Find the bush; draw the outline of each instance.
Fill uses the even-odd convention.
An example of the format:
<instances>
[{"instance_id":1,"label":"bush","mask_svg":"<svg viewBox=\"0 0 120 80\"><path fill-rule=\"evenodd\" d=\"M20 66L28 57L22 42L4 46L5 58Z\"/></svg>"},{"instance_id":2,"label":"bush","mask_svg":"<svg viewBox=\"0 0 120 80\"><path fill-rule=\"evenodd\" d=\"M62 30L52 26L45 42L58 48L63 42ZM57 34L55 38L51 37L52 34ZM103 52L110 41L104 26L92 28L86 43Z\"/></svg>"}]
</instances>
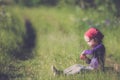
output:
<instances>
[{"instance_id":1,"label":"bush","mask_svg":"<svg viewBox=\"0 0 120 80\"><path fill-rule=\"evenodd\" d=\"M37 6L40 2L42 0L14 0L15 2L16 3L30 7L35 6Z\"/></svg>"},{"instance_id":2,"label":"bush","mask_svg":"<svg viewBox=\"0 0 120 80\"><path fill-rule=\"evenodd\" d=\"M3 8L4 9L0 10L0 53L11 53L15 50L19 50L20 47L23 43L23 37L25 33L25 29L24 25L21 24L23 24L21 20L16 16L13 14L9 12L8 12Z\"/></svg>"}]
</instances>

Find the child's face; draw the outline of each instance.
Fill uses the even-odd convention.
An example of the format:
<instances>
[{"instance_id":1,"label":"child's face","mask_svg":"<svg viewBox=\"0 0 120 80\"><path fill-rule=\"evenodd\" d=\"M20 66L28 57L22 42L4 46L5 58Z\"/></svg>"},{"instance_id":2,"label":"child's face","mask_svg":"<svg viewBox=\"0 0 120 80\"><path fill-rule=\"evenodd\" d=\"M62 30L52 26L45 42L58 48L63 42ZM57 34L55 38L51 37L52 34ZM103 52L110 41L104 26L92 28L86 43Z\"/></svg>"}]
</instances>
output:
<instances>
[{"instance_id":1,"label":"child's face","mask_svg":"<svg viewBox=\"0 0 120 80\"><path fill-rule=\"evenodd\" d=\"M88 38L90 37L84 36L84 38L88 45L93 48L99 43L93 39Z\"/></svg>"}]
</instances>

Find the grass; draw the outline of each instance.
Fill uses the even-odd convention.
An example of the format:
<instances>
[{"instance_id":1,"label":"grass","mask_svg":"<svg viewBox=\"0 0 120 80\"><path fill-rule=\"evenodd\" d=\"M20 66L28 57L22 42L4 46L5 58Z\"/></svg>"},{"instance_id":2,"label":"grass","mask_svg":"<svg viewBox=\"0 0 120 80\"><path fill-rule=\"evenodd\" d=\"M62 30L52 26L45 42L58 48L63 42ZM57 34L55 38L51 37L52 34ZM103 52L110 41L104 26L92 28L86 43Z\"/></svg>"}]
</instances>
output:
<instances>
[{"instance_id":1,"label":"grass","mask_svg":"<svg viewBox=\"0 0 120 80\"><path fill-rule=\"evenodd\" d=\"M17 17L18 15L20 19L24 21L23 17L24 18L28 18L31 22L33 28L35 32L36 39L35 42L35 46L32 51L34 57L27 60L21 60L14 58L9 58L8 54L7 56L1 54L1 62L4 62L5 66L3 65L1 66L6 68L0 72L2 72L10 77L11 80L80 80L78 79L85 80L117 80L117 78L119 78L117 74L112 74L115 72L108 72L104 73L100 72L97 73L95 72L83 74L79 74L71 76L60 76L54 77L51 70L51 65L55 65L57 68L62 70L74 64L86 64L78 58L83 49L88 49L88 47L83 38L84 33L91 25L95 26L101 30L104 34L105 36L104 43L106 47L107 51L107 57L112 54L112 59L118 62L120 61L119 58L120 54L119 56L120 49L119 51L120 46L118 45L119 41L119 34L118 34L120 29L118 23L113 23L115 19L114 19L113 15L107 12L102 11L100 12L92 10L85 11L77 7L76 8L72 8L64 7L66 8L48 7L43 7L29 8L23 7L13 6L8 8L8 10L10 9ZM111 21L107 25L105 22L107 19ZM5 58L6 62L2 60ZM25 55L25 53L27 51L23 51ZM7 58L9 59L7 61L6 57Z\"/></svg>"}]
</instances>

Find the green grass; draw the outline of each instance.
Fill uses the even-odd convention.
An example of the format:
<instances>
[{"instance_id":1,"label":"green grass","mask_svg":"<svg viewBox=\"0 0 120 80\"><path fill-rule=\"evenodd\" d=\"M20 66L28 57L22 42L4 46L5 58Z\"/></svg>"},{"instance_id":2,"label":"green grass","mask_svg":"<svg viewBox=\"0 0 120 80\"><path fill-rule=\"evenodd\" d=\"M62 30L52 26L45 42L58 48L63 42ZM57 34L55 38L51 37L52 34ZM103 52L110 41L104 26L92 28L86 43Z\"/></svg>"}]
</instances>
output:
<instances>
[{"instance_id":1,"label":"green grass","mask_svg":"<svg viewBox=\"0 0 120 80\"><path fill-rule=\"evenodd\" d=\"M62 70L74 64L84 64L84 62L79 59L79 56L83 49L88 49L88 47L83 38L84 32L88 29L90 25L93 25L100 29L104 34L105 36L104 43L106 47L107 51L107 56L112 55L112 59L116 60L118 62L120 61L119 56L120 58L119 52L120 54L119 38L119 34L118 34L120 29L119 27L119 23L114 23L114 19L113 15L107 12L99 12L92 10L85 11L77 7L76 8L64 7L66 8L49 7L51 8L46 7L30 8L14 6L8 8L9 11L9 9L17 16L23 21L24 20L23 18L27 17L31 22L36 34L36 40L35 44L36 44L32 52L34 55L34 57L30 59L26 60L20 60L13 58L12 58L7 55L6 56L1 54L0 58L2 63L7 64L2 66L6 68L0 72L10 75L10 79L13 80L117 80L118 77L117 74L113 74L113 72L108 72L104 73L100 72L96 73L94 72L92 73L80 74L72 76L60 76L54 77L51 70L51 65L55 65L57 68ZM109 25L107 25L104 23L107 18L111 21ZM10 66L14 67L13 68L12 70L9 66ZM6 59L5 60L5 61L2 60Z\"/></svg>"}]
</instances>

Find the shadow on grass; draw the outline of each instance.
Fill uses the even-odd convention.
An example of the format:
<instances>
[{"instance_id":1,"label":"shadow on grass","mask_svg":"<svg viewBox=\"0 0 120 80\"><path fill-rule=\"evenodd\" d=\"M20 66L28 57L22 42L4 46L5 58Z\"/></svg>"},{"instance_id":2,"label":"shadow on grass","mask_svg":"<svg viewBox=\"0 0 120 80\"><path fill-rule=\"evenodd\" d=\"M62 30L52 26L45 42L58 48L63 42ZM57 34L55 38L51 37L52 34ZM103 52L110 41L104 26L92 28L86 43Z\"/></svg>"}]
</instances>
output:
<instances>
[{"instance_id":1,"label":"shadow on grass","mask_svg":"<svg viewBox=\"0 0 120 80\"><path fill-rule=\"evenodd\" d=\"M26 69L29 69L27 68L23 65L17 65L20 63L14 64L16 63L10 64L6 64L0 63L0 80L17 80L15 79L19 80L17 79L23 80L20 78L31 77L31 75L34 75ZM27 74L25 73L29 73L29 75Z\"/></svg>"},{"instance_id":2,"label":"shadow on grass","mask_svg":"<svg viewBox=\"0 0 120 80\"><path fill-rule=\"evenodd\" d=\"M0 80L11 80L17 78L23 77L23 75L19 74L14 74L16 75L10 74L0 73Z\"/></svg>"},{"instance_id":3,"label":"shadow on grass","mask_svg":"<svg viewBox=\"0 0 120 80\"><path fill-rule=\"evenodd\" d=\"M0 74L0 80L10 80L9 77L9 75L1 73Z\"/></svg>"},{"instance_id":4,"label":"shadow on grass","mask_svg":"<svg viewBox=\"0 0 120 80\"><path fill-rule=\"evenodd\" d=\"M36 34L31 22L29 19L25 19L25 20L26 34L24 38L22 39L24 40L23 45L22 45L20 50L18 51L16 51L15 55L14 53L15 58L22 60L26 60L32 58L33 56L33 50L35 46L36 36Z\"/></svg>"}]
</instances>

